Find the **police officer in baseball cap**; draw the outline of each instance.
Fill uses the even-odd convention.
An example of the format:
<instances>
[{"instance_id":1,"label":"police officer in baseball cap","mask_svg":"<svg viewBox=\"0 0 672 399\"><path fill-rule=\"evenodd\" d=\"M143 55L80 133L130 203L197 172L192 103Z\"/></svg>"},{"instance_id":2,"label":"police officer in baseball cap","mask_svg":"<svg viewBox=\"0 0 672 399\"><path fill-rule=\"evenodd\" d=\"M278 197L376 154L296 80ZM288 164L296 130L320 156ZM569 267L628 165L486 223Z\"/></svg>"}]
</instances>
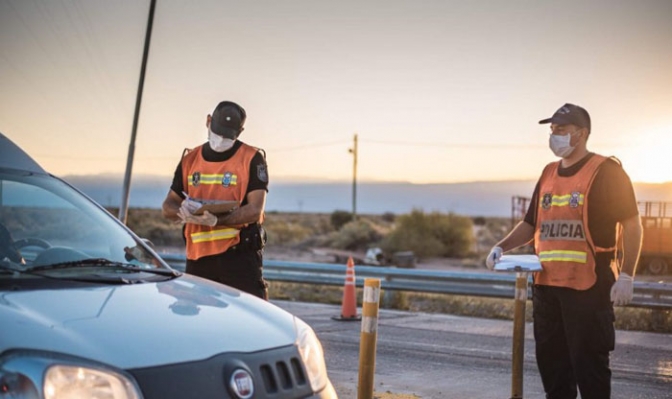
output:
<instances>
[{"instance_id":1,"label":"police officer in baseball cap","mask_svg":"<svg viewBox=\"0 0 672 399\"><path fill-rule=\"evenodd\" d=\"M613 305L627 305L633 297L633 281L641 246L642 229L632 183L616 158L603 156L587 150L587 141L591 131L591 120L587 110L577 105L566 103L549 118L541 120L539 124L550 124L549 148L560 160L547 164L537 184L525 218L502 240L493 247L486 260L486 266L492 269L503 253L532 242L544 270L534 273L533 298L533 316L537 363L547 398L577 398L577 389L582 398L607 399L611 397L611 373L608 356L615 346L614 315Z\"/></svg>"},{"instance_id":2,"label":"police officer in baseball cap","mask_svg":"<svg viewBox=\"0 0 672 399\"><path fill-rule=\"evenodd\" d=\"M262 274L262 257L266 236L262 227L268 186L268 174L264 151L238 140L246 120L246 111L237 103L230 101L221 101L206 119L208 141L191 150L187 150L176 169L171 187L163 204L163 215L168 219L184 223L187 259L186 272L228 285L262 298L267 298L267 286ZM205 204L216 203L232 204L233 210L220 213L198 210Z\"/></svg>"}]
</instances>

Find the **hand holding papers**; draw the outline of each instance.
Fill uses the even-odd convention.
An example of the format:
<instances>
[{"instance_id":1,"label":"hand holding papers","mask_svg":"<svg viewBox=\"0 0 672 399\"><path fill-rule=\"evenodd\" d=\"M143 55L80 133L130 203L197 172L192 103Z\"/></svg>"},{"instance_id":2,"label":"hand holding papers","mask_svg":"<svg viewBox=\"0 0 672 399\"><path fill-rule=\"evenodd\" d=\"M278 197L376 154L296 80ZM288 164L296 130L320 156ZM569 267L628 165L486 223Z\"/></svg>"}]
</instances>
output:
<instances>
[{"instance_id":1,"label":"hand holding papers","mask_svg":"<svg viewBox=\"0 0 672 399\"><path fill-rule=\"evenodd\" d=\"M207 211L213 214L222 214L227 213L237 208L239 205L238 201L210 200L204 200L190 197L185 191L182 192L186 199L183 201L190 205L187 209L192 215L203 215L205 211Z\"/></svg>"},{"instance_id":2,"label":"hand holding papers","mask_svg":"<svg viewBox=\"0 0 672 399\"><path fill-rule=\"evenodd\" d=\"M207 211L213 214L220 214L227 213L233 210L238 207L238 201L218 201L216 202L203 204L200 208L193 212L194 215L202 215L206 211Z\"/></svg>"}]
</instances>

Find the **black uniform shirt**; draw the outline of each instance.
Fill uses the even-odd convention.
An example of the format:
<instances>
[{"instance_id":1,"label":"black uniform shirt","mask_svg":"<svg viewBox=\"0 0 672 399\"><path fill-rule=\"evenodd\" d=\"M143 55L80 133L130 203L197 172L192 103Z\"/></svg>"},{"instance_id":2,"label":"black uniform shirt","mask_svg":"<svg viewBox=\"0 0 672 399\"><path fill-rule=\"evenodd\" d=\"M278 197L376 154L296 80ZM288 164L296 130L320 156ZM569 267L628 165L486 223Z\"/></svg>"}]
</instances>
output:
<instances>
[{"instance_id":1,"label":"black uniform shirt","mask_svg":"<svg viewBox=\"0 0 672 399\"><path fill-rule=\"evenodd\" d=\"M599 167L594 181L587 194L588 204L588 228L595 245L601 247L611 247L615 245L615 224L639 214L638 207L632 184L628 176L619 163L610 158ZM539 183L538 181L524 221L536 227L537 213L539 206ZM595 154L589 153L579 162L567 168L558 167L558 175L564 177L574 176L587 162ZM613 253L598 256L598 263L602 263L613 257Z\"/></svg>"},{"instance_id":2,"label":"black uniform shirt","mask_svg":"<svg viewBox=\"0 0 672 399\"><path fill-rule=\"evenodd\" d=\"M246 193L241 205L242 206L247 203L247 194L253 191L262 189L268 192L268 172L265 158L264 157L262 151L258 151L251 160L250 167L250 174L248 180L249 181ZM237 151L241 147L242 142L237 140L234 144L232 148L226 151L219 153L211 149L208 143L202 146L202 155L205 160L209 162L223 162L229 160ZM178 194L181 198L185 198L182 192L184 191L182 171L181 159L175 171L171 190Z\"/></svg>"}]
</instances>

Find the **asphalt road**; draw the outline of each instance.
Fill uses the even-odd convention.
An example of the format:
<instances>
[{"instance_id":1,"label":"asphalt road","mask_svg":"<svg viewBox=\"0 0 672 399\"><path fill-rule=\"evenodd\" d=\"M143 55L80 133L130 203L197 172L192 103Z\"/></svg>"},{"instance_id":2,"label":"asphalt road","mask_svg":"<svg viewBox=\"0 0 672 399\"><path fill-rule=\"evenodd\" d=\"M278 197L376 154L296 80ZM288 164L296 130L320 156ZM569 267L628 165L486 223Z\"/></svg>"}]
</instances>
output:
<instances>
[{"instance_id":1,"label":"asphalt road","mask_svg":"<svg viewBox=\"0 0 672 399\"><path fill-rule=\"evenodd\" d=\"M424 399L478 398L511 398L511 360L512 322L456 316L385 310L380 311L374 387L377 393L412 394ZM612 354L612 399L672 399L672 335L636 332L617 331L617 348ZM340 315L340 306L273 301L277 305L300 317L314 328L323 345L330 377L341 399L357 398L360 322L335 321L330 317ZM524 373L524 398L545 398L536 366L532 326L528 323L526 330Z\"/></svg>"}]
</instances>

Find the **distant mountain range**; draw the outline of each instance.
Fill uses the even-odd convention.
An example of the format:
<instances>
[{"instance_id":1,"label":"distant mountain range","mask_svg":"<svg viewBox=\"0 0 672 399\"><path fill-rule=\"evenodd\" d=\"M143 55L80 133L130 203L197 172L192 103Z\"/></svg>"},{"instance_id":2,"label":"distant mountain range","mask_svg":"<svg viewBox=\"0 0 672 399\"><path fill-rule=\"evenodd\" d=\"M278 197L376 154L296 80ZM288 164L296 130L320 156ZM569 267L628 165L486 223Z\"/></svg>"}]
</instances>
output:
<instances>
[{"instance_id":1,"label":"distant mountain range","mask_svg":"<svg viewBox=\"0 0 672 399\"><path fill-rule=\"evenodd\" d=\"M498 181L490 182L427 184L362 182L357 185L357 212L365 214L379 214L390 212L397 214L409 212L415 208L429 211L451 212L462 215L475 216L507 217L511 215L511 197L516 196L531 197L536 181ZM343 182L309 182L303 183L278 181L270 183L266 211L331 213L335 210L352 210L352 184ZM123 176L104 174L106 175L67 176L63 178L104 206L118 207L121 202ZM129 202L129 207L160 208L172 181L172 177L142 175L133 177ZM640 201L665 201L672 202L672 182L661 184L635 183L635 190Z\"/></svg>"}]
</instances>

